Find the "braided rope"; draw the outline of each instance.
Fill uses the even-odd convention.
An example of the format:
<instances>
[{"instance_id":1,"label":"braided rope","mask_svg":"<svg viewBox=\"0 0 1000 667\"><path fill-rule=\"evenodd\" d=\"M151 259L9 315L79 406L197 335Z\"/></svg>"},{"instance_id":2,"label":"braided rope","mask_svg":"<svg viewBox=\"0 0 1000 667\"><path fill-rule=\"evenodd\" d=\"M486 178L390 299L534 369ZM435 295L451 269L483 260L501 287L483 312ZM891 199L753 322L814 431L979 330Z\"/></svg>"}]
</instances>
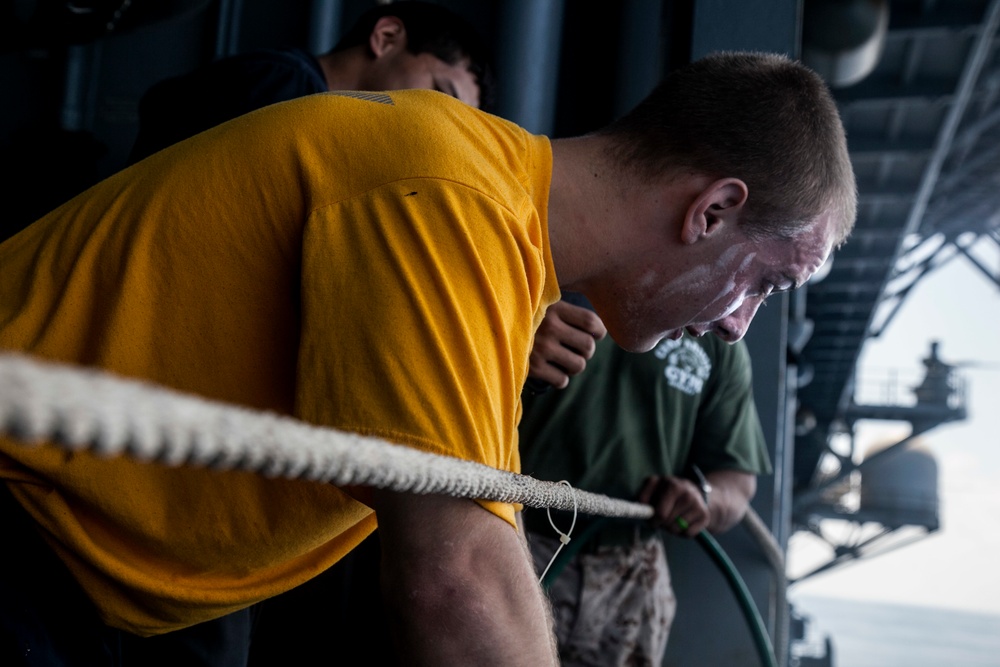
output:
<instances>
[{"instance_id":1,"label":"braided rope","mask_svg":"<svg viewBox=\"0 0 1000 667\"><path fill-rule=\"evenodd\" d=\"M142 461L256 471L267 476L328 482L338 485L368 485L400 492L438 494L568 510L603 516L643 519L653 515L649 506L600 495L471 462L403 447L375 438L318 427L291 418L212 401L99 371L40 361L18 354L0 354L0 434L6 434L29 446L48 441L74 451L91 450L103 456L128 455Z\"/></svg>"}]
</instances>

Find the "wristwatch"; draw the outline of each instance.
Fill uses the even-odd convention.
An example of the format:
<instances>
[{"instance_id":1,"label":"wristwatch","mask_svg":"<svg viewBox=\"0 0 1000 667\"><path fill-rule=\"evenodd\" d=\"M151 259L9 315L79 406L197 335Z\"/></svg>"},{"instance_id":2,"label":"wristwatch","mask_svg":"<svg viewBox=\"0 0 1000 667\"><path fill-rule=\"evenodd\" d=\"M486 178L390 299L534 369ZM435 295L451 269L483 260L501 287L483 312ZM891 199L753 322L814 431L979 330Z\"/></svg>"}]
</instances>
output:
<instances>
[{"instance_id":1,"label":"wristwatch","mask_svg":"<svg viewBox=\"0 0 1000 667\"><path fill-rule=\"evenodd\" d=\"M699 489L706 507L709 505L709 499L712 487L698 466L692 464L691 468L693 476L692 482L693 481Z\"/></svg>"}]
</instances>

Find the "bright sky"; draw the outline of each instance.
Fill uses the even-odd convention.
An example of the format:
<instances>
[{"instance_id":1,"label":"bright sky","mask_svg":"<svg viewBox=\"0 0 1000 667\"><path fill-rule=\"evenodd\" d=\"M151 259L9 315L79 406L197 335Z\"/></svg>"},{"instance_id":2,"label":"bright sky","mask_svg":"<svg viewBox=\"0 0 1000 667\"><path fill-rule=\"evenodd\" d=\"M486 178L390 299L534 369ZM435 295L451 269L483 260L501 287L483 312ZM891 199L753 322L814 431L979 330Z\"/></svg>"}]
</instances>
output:
<instances>
[{"instance_id":1,"label":"bright sky","mask_svg":"<svg viewBox=\"0 0 1000 667\"><path fill-rule=\"evenodd\" d=\"M914 289L881 338L870 340L862 352L860 374L894 369L919 378L931 340L940 340L939 355L947 363L994 362L994 368L961 368L969 386L969 419L931 429L922 438L938 461L941 529L924 540L868 560L858 560L801 582L792 587L790 595L811 595L950 608L1000 614L1000 289L964 258L957 258L924 278ZM794 577L829 559L829 548L808 534L798 533L792 539L789 551L789 574ZM910 426L893 422L860 422L856 448L863 453L870 444L903 438ZM1000 275L1000 261L995 244L980 244L976 254Z\"/></svg>"}]
</instances>

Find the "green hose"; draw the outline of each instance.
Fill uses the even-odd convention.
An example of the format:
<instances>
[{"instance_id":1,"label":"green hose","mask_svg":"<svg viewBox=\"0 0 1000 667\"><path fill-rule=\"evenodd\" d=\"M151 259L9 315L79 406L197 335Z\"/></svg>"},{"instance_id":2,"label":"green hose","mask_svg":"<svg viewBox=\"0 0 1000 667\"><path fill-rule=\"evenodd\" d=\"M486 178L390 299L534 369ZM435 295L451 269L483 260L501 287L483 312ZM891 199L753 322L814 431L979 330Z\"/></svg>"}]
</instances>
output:
<instances>
[{"instance_id":1,"label":"green hose","mask_svg":"<svg viewBox=\"0 0 1000 667\"><path fill-rule=\"evenodd\" d=\"M701 531L694 537L722 572L730 586L746 619L762 664L766 667L778 667L774 651L763 621L746 585L735 566L715 539L706 531ZM543 588L547 590L565 567L579 551L600 529L610 519L601 517L591 523L560 552L550 568L542 584ZM683 531L688 528L687 522L678 516L677 522Z\"/></svg>"},{"instance_id":2,"label":"green hose","mask_svg":"<svg viewBox=\"0 0 1000 667\"><path fill-rule=\"evenodd\" d=\"M746 619L758 653L762 663L766 667L778 667L777 660L763 621L747 587L735 566L720 545L711 534L704 530L695 535L695 540L700 544L723 573L733 591ZM684 520L678 519L679 524Z\"/></svg>"}]
</instances>

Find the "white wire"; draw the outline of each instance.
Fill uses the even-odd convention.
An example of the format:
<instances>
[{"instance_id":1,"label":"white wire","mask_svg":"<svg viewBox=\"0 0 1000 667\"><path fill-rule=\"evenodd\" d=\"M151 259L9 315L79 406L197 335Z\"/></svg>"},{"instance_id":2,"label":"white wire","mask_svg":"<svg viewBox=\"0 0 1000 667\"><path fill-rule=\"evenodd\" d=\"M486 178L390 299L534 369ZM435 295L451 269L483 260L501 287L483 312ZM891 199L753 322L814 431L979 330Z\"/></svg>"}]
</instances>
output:
<instances>
[{"instance_id":1,"label":"white wire","mask_svg":"<svg viewBox=\"0 0 1000 667\"><path fill-rule=\"evenodd\" d=\"M577 514L576 495L575 491L569 482L565 480L561 480L557 483L563 485L569 488L573 495L574 503L572 520L569 530L565 533L561 532L555 524L551 515L551 508L547 506L546 511L549 522L553 529L559 536L559 544L539 578L539 582L543 582L546 575L561 551L571 540L571 535L574 529L577 518Z\"/></svg>"}]
</instances>

